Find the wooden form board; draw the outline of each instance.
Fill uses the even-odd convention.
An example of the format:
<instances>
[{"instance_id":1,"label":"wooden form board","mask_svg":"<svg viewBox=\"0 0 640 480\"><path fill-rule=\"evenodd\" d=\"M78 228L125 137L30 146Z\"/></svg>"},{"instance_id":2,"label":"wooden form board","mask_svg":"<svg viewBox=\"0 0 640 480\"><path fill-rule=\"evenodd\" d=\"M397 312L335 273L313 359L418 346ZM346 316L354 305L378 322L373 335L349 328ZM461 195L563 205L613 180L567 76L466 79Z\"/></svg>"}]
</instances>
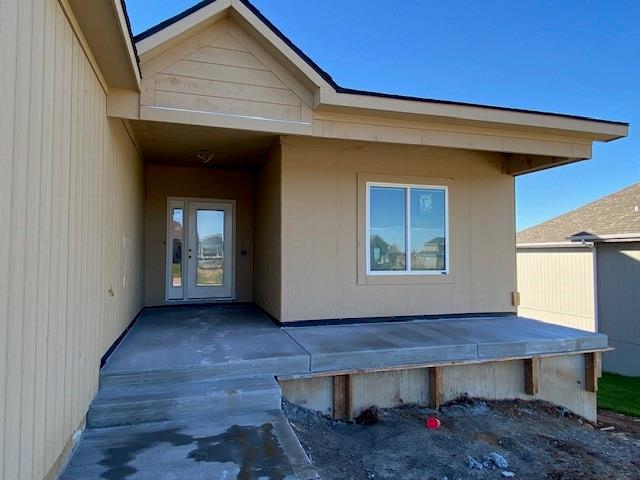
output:
<instances>
[{"instance_id":1,"label":"wooden form board","mask_svg":"<svg viewBox=\"0 0 640 480\"><path fill-rule=\"evenodd\" d=\"M532 358L523 360L524 371L525 393L529 395L537 395L539 390L539 382L540 360L537 356Z\"/></svg>"},{"instance_id":2,"label":"wooden form board","mask_svg":"<svg viewBox=\"0 0 640 480\"><path fill-rule=\"evenodd\" d=\"M597 393L598 389L598 379L602 376L601 357L601 352L593 352L585 354L585 390L589 392Z\"/></svg>"},{"instance_id":3,"label":"wooden form board","mask_svg":"<svg viewBox=\"0 0 640 480\"><path fill-rule=\"evenodd\" d=\"M354 393L351 376L366 372L363 371L332 374L332 415L334 419L352 421L353 417ZM429 406L437 410L444 402L445 395L444 380L444 365L392 367L384 369L378 369L374 371L392 371L401 369L426 368L429 397ZM533 396L538 396L540 387L540 362L542 357L550 357L551 355L520 358L523 362L524 376L524 393ZM597 382L601 375L601 352L583 352L585 360L585 391L597 393ZM328 373L305 376L298 376L295 378L323 377L328 375ZM508 359L497 359L492 361L514 361L513 357ZM471 362L459 362L464 365Z\"/></svg>"},{"instance_id":4,"label":"wooden form board","mask_svg":"<svg viewBox=\"0 0 640 480\"><path fill-rule=\"evenodd\" d=\"M334 419L353 420L351 381L350 375L337 375L333 377L333 407L332 411Z\"/></svg>"},{"instance_id":5,"label":"wooden form board","mask_svg":"<svg viewBox=\"0 0 640 480\"><path fill-rule=\"evenodd\" d=\"M438 409L444 400L444 372L443 367L436 366L428 369L429 400L429 405L431 408Z\"/></svg>"}]
</instances>

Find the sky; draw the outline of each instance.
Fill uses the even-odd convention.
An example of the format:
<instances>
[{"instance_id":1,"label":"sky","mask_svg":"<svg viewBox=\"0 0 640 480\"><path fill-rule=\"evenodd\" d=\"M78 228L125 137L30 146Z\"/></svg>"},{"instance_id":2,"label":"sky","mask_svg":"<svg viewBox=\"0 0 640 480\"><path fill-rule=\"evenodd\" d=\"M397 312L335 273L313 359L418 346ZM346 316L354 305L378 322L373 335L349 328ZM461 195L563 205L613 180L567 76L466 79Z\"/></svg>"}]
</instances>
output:
<instances>
[{"instance_id":1,"label":"sky","mask_svg":"<svg viewBox=\"0 0 640 480\"><path fill-rule=\"evenodd\" d=\"M474 2L466 0L410 0L394 2L379 0L252 0L255 6L343 87L458 101L557 112L627 122L631 124L629 137L609 143L595 143L592 160L516 177L516 223L518 231L532 226L632 184L640 181L640 118L640 0L487 0ZM196 3L192 0L126 0L134 35Z\"/></svg>"}]
</instances>

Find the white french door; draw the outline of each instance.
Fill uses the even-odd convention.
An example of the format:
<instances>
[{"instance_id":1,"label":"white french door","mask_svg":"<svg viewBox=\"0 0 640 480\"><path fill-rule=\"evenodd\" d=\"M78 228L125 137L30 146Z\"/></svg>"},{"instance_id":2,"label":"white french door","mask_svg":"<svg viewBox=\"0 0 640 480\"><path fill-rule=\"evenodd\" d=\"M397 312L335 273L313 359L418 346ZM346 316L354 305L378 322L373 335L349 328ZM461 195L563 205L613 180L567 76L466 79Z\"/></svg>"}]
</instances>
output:
<instances>
[{"instance_id":1,"label":"white french door","mask_svg":"<svg viewBox=\"0 0 640 480\"><path fill-rule=\"evenodd\" d=\"M170 198L168 202L167 253L167 300L176 300L232 298L234 293L234 202L230 201L177 198Z\"/></svg>"}]
</instances>

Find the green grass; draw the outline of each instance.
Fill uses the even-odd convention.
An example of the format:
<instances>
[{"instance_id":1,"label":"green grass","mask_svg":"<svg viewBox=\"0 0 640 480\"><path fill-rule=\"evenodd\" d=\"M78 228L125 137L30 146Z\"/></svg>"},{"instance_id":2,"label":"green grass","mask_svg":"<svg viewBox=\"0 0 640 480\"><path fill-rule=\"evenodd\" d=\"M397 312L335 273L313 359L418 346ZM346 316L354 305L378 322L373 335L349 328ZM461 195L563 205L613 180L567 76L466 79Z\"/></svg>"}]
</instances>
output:
<instances>
[{"instance_id":1,"label":"green grass","mask_svg":"<svg viewBox=\"0 0 640 480\"><path fill-rule=\"evenodd\" d=\"M604 372L602 377L599 381L598 394L598 407L604 409L631 416L640 417L640 377L628 377Z\"/></svg>"}]
</instances>

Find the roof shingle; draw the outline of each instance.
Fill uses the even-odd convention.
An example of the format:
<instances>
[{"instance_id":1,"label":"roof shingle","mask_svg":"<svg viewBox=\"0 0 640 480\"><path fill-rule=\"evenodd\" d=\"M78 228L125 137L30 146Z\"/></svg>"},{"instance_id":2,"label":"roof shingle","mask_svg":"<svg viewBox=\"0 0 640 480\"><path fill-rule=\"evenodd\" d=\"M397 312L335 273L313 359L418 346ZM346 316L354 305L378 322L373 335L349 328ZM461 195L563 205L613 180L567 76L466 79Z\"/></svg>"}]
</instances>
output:
<instances>
[{"instance_id":1,"label":"roof shingle","mask_svg":"<svg viewBox=\"0 0 640 480\"><path fill-rule=\"evenodd\" d=\"M640 233L640 182L579 208L522 231L517 234L516 240L518 244L565 242L572 236L610 236Z\"/></svg>"}]
</instances>

